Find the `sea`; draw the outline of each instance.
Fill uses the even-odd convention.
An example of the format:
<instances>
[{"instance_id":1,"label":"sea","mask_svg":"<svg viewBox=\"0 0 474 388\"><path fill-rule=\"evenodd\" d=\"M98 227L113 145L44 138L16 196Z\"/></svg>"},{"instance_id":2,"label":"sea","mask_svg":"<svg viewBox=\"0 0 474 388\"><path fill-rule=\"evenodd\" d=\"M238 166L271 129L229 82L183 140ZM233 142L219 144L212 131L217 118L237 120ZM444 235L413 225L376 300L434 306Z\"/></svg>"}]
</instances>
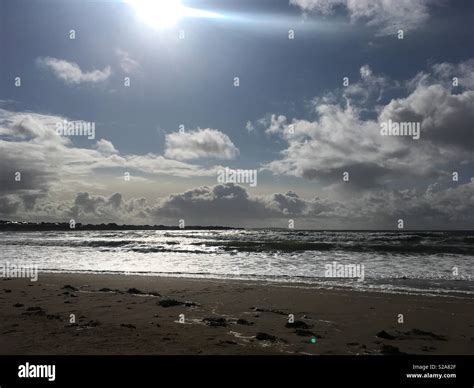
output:
<instances>
[{"instance_id":1,"label":"sea","mask_svg":"<svg viewBox=\"0 0 474 388\"><path fill-rule=\"evenodd\" d=\"M40 276L42 272L120 274L254 281L272 283L293 287L323 288L327 289L342 288L351 290L450 296L474 296L474 231L321 231L264 229L194 230L173 230L31 231L0 232L0 263L37 266ZM349 268L358 265L359 277L347 276L353 274L330 270L336 268Z\"/></svg>"}]
</instances>

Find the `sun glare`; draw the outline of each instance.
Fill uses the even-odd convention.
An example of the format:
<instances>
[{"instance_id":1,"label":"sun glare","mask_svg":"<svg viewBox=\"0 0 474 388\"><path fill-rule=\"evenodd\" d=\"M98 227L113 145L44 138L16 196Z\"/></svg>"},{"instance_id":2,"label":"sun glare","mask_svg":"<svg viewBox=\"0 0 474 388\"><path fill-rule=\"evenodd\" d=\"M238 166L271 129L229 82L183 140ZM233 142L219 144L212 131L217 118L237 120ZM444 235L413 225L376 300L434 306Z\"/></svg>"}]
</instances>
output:
<instances>
[{"instance_id":1,"label":"sun glare","mask_svg":"<svg viewBox=\"0 0 474 388\"><path fill-rule=\"evenodd\" d=\"M147 25L156 29L161 29L173 27L182 17L209 18L220 18L223 16L216 13L184 6L181 2L181 0L122 0L131 6L140 20Z\"/></svg>"},{"instance_id":2,"label":"sun glare","mask_svg":"<svg viewBox=\"0 0 474 388\"><path fill-rule=\"evenodd\" d=\"M187 14L187 8L181 4L180 0L126 0L125 2L131 5L139 19L150 27L158 29L171 27L175 25L181 17Z\"/></svg>"}]
</instances>

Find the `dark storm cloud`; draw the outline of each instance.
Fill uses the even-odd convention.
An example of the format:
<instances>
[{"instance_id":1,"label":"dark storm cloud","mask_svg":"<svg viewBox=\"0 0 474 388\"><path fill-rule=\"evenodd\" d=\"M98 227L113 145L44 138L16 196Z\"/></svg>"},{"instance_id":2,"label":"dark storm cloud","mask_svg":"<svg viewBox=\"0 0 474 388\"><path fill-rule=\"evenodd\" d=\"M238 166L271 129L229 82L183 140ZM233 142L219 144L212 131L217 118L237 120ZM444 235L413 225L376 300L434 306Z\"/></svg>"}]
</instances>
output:
<instances>
[{"instance_id":1,"label":"dark storm cloud","mask_svg":"<svg viewBox=\"0 0 474 388\"><path fill-rule=\"evenodd\" d=\"M176 225L179 219L184 219L187 225L227 225L231 226L254 225L271 227L276 225L287 226L289 218L298 220L298 225L307 225L311 227L326 228L331 227L336 221L340 228L356 228L371 225L378 228L395 229L399 219L404 219L406 229L455 228L472 228L474 224L474 178L470 182L454 187L444 187L435 183L422 190L378 190L364 193L346 200L335 200L331 196L308 199L299 197L295 192L277 193L270 195L252 195L242 186L231 184L198 187L181 193L177 193L150 204L143 198L123 199L119 192L108 197L90 194L86 192L78 193L74 201L53 204L39 200L34 212L36 217L42 216L49 219L64 220L74 219L78 222L100 223L104 222L165 224ZM4 216L16 214L20 208L20 201L11 197L0 197L0 213ZM22 212L23 217L29 212Z\"/></svg>"},{"instance_id":2,"label":"dark storm cloud","mask_svg":"<svg viewBox=\"0 0 474 388\"><path fill-rule=\"evenodd\" d=\"M465 227L474 225L474 179L468 183L452 188L442 187L437 184L430 185L424 190L377 190L343 201L327 198L305 199L290 191L285 194L278 193L267 196L252 196L243 187L231 184L197 188L173 195L159 202L152 210L152 215L157 217L199 220L203 223L219 220L220 224L234 225L247 221L258 221L272 225L278 218L283 226L289 218L296 218L317 224L323 227L330 221L337 220L347 227L353 227L365 223L385 228L394 228L398 219L402 218L411 228L424 228L450 226Z\"/></svg>"},{"instance_id":3,"label":"dark storm cloud","mask_svg":"<svg viewBox=\"0 0 474 388\"><path fill-rule=\"evenodd\" d=\"M155 210L156 216L168 218L179 217L188 217L193 219L204 218L204 219L213 218L217 220L221 217L230 218L242 218L267 216L271 215L272 210L266 208L264 203L255 198L250 197L247 191L241 186L233 184L217 185L212 187L204 186L189 190L181 194L175 194L171 195L160 203Z\"/></svg>"},{"instance_id":4,"label":"dark storm cloud","mask_svg":"<svg viewBox=\"0 0 474 388\"><path fill-rule=\"evenodd\" d=\"M122 195L119 193L115 193L111 196L107 198L102 196L94 196L86 192L82 192L77 194L73 205L69 211L69 215L72 217L79 218L85 215L87 216L102 217L108 217L112 216L115 219L120 219L119 211L122 204Z\"/></svg>"},{"instance_id":5,"label":"dark storm cloud","mask_svg":"<svg viewBox=\"0 0 474 388\"><path fill-rule=\"evenodd\" d=\"M18 210L20 205L20 201L17 199L11 196L0 196L0 214L3 215L7 215L7 216L16 214Z\"/></svg>"}]
</instances>

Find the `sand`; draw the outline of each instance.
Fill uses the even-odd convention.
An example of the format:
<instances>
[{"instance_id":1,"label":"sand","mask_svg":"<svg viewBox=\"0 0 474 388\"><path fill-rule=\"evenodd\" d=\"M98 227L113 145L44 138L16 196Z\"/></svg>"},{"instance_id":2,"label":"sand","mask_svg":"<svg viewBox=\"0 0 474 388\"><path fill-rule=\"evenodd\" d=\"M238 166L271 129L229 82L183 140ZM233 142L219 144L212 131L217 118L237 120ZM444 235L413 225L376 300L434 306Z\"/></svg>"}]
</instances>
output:
<instances>
[{"instance_id":1,"label":"sand","mask_svg":"<svg viewBox=\"0 0 474 388\"><path fill-rule=\"evenodd\" d=\"M359 292L344 290L325 290L291 285L230 280L213 280L117 275L66 274L40 274L38 282L31 282L27 279L0 279L0 353L4 355L94 355L117 354L190 355L205 354L216 355L303 354L307 355L408 354L436 354L449 355L474 354L474 298L437 297ZM289 323L290 314L294 315L294 323ZM399 323L399 314L403 314L403 323Z\"/></svg>"}]
</instances>

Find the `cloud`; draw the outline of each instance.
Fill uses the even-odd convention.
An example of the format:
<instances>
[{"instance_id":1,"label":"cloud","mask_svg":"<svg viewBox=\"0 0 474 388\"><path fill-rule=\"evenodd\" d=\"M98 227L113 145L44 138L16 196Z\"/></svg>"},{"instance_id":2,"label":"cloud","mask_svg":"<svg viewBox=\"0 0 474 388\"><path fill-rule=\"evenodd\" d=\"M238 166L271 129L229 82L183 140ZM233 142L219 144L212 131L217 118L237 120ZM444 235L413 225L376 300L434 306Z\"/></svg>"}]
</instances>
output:
<instances>
[{"instance_id":1,"label":"cloud","mask_svg":"<svg viewBox=\"0 0 474 388\"><path fill-rule=\"evenodd\" d=\"M450 63L441 63L432 65L430 72L420 72L413 79L409 80L406 84L410 94L403 98L393 99L384 107L380 114L380 121L391 119L397 121L419 120L423 129L424 139L440 147L451 147L460 153L459 157L472 157L472 151L474 147L474 136L472 136L472 123L474 119L474 58L456 64ZM457 83L454 87L454 78L456 78Z\"/></svg>"},{"instance_id":2,"label":"cloud","mask_svg":"<svg viewBox=\"0 0 474 388\"><path fill-rule=\"evenodd\" d=\"M348 171L351 175L351 181L363 187L368 187L383 183L389 172L396 169L401 170L403 166L397 166L399 158L403 156L409 158L410 150L396 139L392 138L385 139L380 136L379 124L374 120L362 120L358 109L350 105L343 106L336 104L319 104L315 107L318 117L316 121L298 120L293 120L291 132L288 123L281 128L279 134L288 144L287 148L282 151L282 159L271 162L264 166L277 175L292 175L309 179L318 179L326 183L342 182L342 173Z\"/></svg>"},{"instance_id":3,"label":"cloud","mask_svg":"<svg viewBox=\"0 0 474 388\"><path fill-rule=\"evenodd\" d=\"M74 220L84 223L90 222L95 223L109 222L126 223L176 224L178 219L184 219L187 225L221 225L238 226L287 227L289 219L294 219L298 227L321 228L372 228L395 229L399 218L403 219L407 228L420 229L443 228L470 229L474 224L474 177L470 182L453 187L443 187L438 184L432 184L422 190L379 190L352 197L348 200L339 200L330 197L306 199L300 197L293 191L268 195L252 195L242 186L231 184L198 187L168 196L152 204L144 198L133 198L125 200L119 192L108 196L94 195L87 192L79 192L73 201L53 203L41 201L27 212L22 212L23 217L34 215L35 219ZM0 198L0 216L11 217L17 214L21 207L20 202L12 196Z\"/></svg>"},{"instance_id":4,"label":"cloud","mask_svg":"<svg viewBox=\"0 0 474 388\"><path fill-rule=\"evenodd\" d=\"M312 12L327 15L343 10L347 12L352 22L364 21L368 26L376 27L378 31L377 35L387 35L392 34L401 29L408 31L414 30L425 24L430 16L430 6L435 5L438 1L428 0L290 0L290 4L300 7L305 12Z\"/></svg>"},{"instance_id":5,"label":"cloud","mask_svg":"<svg viewBox=\"0 0 474 388\"><path fill-rule=\"evenodd\" d=\"M18 171L28 171L33 170L41 181L44 176L37 171L42 170L49 175L70 174L88 174L96 170L100 170L117 168L135 170L139 172L183 177L198 176L213 176L220 166L204 169L199 166L171 159L151 153L140 155L133 154L122 155L109 140L101 139L91 146L96 149L75 147L73 143L74 136L68 137L58 135L56 128L57 124L66 121L65 117L26 112L16 112L0 109L0 164L4 167L1 172L18 168Z\"/></svg>"},{"instance_id":6,"label":"cloud","mask_svg":"<svg viewBox=\"0 0 474 388\"><path fill-rule=\"evenodd\" d=\"M105 217L108 219L119 219L124 217L117 217L117 213L120 209L123 201L121 193L115 193L108 198L101 196L95 196L91 195L87 192L81 192L76 195L73 206L67 211L68 215L74 218L79 219L85 216Z\"/></svg>"},{"instance_id":7,"label":"cloud","mask_svg":"<svg viewBox=\"0 0 474 388\"><path fill-rule=\"evenodd\" d=\"M387 77L380 75L376 75L368 65L364 65L359 69L360 76L360 80L354 83L350 83L345 89L344 87L343 96L349 101L354 102L360 105L367 105L372 106L380 102L385 93L388 91L399 88L399 83L391 80Z\"/></svg>"},{"instance_id":8,"label":"cloud","mask_svg":"<svg viewBox=\"0 0 474 388\"><path fill-rule=\"evenodd\" d=\"M165 156L177 160L187 160L207 158L222 159L230 160L235 158L240 152L227 135L215 129L198 129L194 131L179 133L166 134L165 144L166 144Z\"/></svg>"},{"instance_id":9,"label":"cloud","mask_svg":"<svg viewBox=\"0 0 474 388\"><path fill-rule=\"evenodd\" d=\"M338 92L312 100L316 120L294 119L289 123L284 116L272 115L266 132L278 136L287 142L287 146L281 153L283 158L267 163L264 167L279 175L292 175L309 179L317 179L327 184L342 183L343 172L350 173L349 188L369 188L390 184L398 184L400 179L416 181L421 178L437 179L446 177L451 166L472 163L472 153L474 138L472 134L472 123L474 119L474 91L466 89L470 82L464 82L464 88L455 93L443 78L448 66L433 65L431 75L419 74L413 79L405 83L407 96L392 99L385 105L375 105L374 101L380 102L384 90L388 88L401 88L400 84L375 74L366 66L361 67L361 80ZM380 136L381 124L389 120L400 122L421 122L421 137L418 141L408 137ZM463 79L467 79L468 67L463 64L462 71L455 72ZM460 70L455 66L450 66L455 70ZM443 77L439 76L442 68Z\"/></svg>"},{"instance_id":10,"label":"cloud","mask_svg":"<svg viewBox=\"0 0 474 388\"><path fill-rule=\"evenodd\" d=\"M93 70L89 72L83 72L78 64L64 60L50 57L41 57L37 59L37 63L40 67L50 71L59 79L70 85L76 85L84 83L89 83L93 84L105 81L112 75L112 71L109 65L102 70Z\"/></svg>"},{"instance_id":11,"label":"cloud","mask_svg":"<svg viewBox=\"0 0 474 388\"><path fill-rule=\"evenodd\" d=\"M272 218L293 215L302 215L307 204L299 198L297 194L291 191L285 194L275 194L268 196L251 196L244 187L231 183L211 186L203 186L186 191L180 194L174 194L162 200L154 209L154 214L159 217L172 218L181 217L195 219L208 219L217 222L224 218L229 222L234 219L240 222L246 219Z\"/></svg>"},{"instance_id":12,"label":"cloud","mask_svg":"<svg viewBox=\"0 0 474 388\"><path fill-rule=\"evenodd\" d=\"M250 132L254 131L255 127L254 129L254 126L251 121L247 121L246 126L247 131Z\"/></svg>"},{"instance_id":13,"label":"cloud","mask_svg":"<svg viewBox=\"0 0 474 388\"><path fill-rule=\"evenodd\" d=\"M436 79L443 81L447 85L452 84L454 77L458 78L459 86L462 89L474 89L474 59L470 59L457 64L442 62L444 63L435 64L432 69L433 74Z\"/></svg>"},{"instance_id":14,"label":"cloud","mask_svg":"<svg viewBox=\"0 0 474 388\"><path fill-rule=\"evenodd\" d=\"M95 195L88 192L78 192L73 200L59 201L52 202L46 198L37 199L33 205L27 209L22 205L22 201L15 195L0 195L0 216L4 218L62 221L72 219L84 223L97 223L110 222L140 224L176 224L178 219L184 219L187 225L216 225L273 227L278 226L287 227L289 219L294 219L297 227L316 228L368 228L395 229L398 219L404 219L406 228L419 229L444 228L469 229L474 226L474 177L469 182L453 187L442 186L438 183L431 184L423 189L413 189L393 190L382 189L364 193L345 200L339 200L330 196L309 199L303 198L293 191L268 195L252 195L244 187L234 184L220 184L212 186L201 186L168 196L150 204L145 198L136 198L124 199L121 193L116 192L109 196Z\"/></svg>"},{"instance_id":15,"label":"cloud","mask_svg":"<svg viewBox=\"0 0 474 388\"><path fill-rule=\"evenodd\" d=\"M400 122L407 121L420 121L424 139L442 147L450 145L467 151L474 150L474 139L472 127L474 120L474 91L470 90L459 94L453 94L440 84L425 86L419 85L415 91L405 98L393 100L384 108L380 116L380 120L385 121L389 119Z\"/></svg>"},{"instance_id":16,"label":"cloud","mask_svg":"<svg viewBox=\"0 0 474 388\"><path fill-rule=\"evenodd\" d=\"M217 220L219 216L234 217L253 217L257 214L261 214L265 209L265 205L256 199L252 199L247 192L242 186L230 184L218 185L212 187L204 186L189 190L181 194L173 194L159 203L155 210L155 216L169 218L182 218L195 219L200 218L207 219L211 218Z\"/></svg>"},{"instance_id":17,"label":"cloud","mask_svg":"<svg viewBox=\"0 0 474 388\"><path fill-rule=\"evenodd\" d=\"M19 200L13 196L0 196L0 214L5 215L7 216L16 214L21 204Z\"/></svg>"},{"instance_id":18,"label":"cloud","mask_svg":"<svg viewBox=\"0 0 474 388\"><path fill-rule=\"evenodd\" d=\"M282 115L276 116L278 115L272 114L269 119L268 126L265 131L268 134L274 134L280 132L281 132L285 125L286 121L286 117Z\"/></svg>"},{"instance_id":19,"label":"cloud","mask_svg":"<svg viewBox=\"0 0 474 388\"><path fill-rule=\"evenodd\" d=\"M113 154L118 154L118 152L114 146L110 141L104 139L100 139L96 144L95 147L100 153L108 155Z\"/></svg>"},{"instance_id":20,"label":"cloud","mask_svg":"<svg viewBox=\"0 0 474 388\"><path fill-rule=\"evenodd\" d=\"M90 148L82 148L74 145L75 138L60 136L56 130L58 123L64 123L65 117L28 112L14 112L0 108L0 191L0 196L5 211L27 214L40 200L57 202L59 198L66 198L81 190L105 190L104 184L122 178L125 171L132 175L132 181L136 183L146 178L169 177L189 178L194 177L214 177L221 166L208 166L204 168L198 165L170 159L163 156L150 153L141 155L132 154L122 155L109 140L101 139L95 143L91 141ZM48 207L43 203L42 216L52 216L54 206Z\"/></svg>"},{"instance_id":21,"label":"cloud","mask_svg":"<svg viewBox=\"0 0 474 388\"><path fill-rule=\"evenodd\" d=\"M134 73L140 70L141 67L139 62L135 60L131 57L129 53L121 49L117 49L116 52L116 56L117 54L119 60L119 64L121 68L125 73L130 74Z\"/></svg>"}]
</instances>

